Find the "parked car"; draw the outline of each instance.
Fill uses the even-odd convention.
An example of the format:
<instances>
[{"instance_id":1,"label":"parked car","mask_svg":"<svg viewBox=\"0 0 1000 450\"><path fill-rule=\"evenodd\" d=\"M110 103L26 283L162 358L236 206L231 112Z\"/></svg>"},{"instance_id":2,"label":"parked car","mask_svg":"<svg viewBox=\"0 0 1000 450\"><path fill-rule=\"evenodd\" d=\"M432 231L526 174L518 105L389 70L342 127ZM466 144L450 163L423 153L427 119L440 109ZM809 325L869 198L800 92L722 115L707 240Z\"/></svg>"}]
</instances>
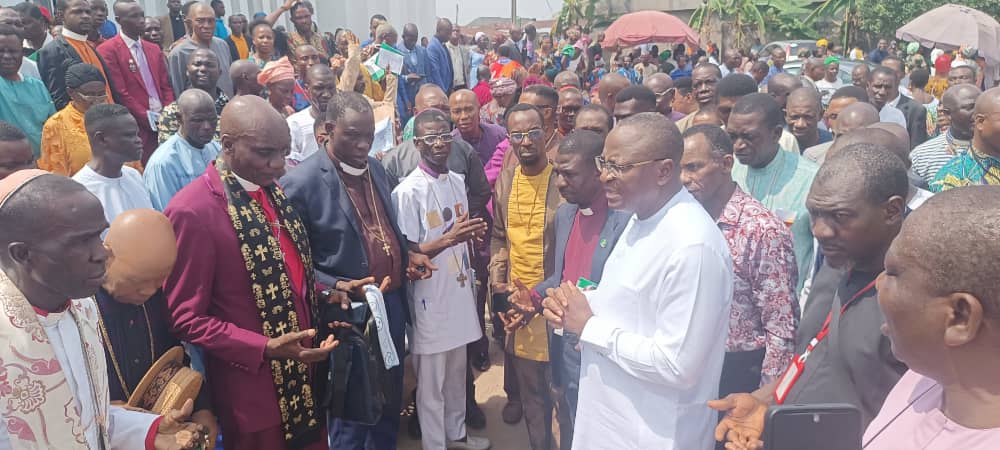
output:
<instances>
[{"instance_id":1,"label":"parked car","mask_svg":"<svg viewBox=\"0 0 1000 450\"><path fill-rule=\"evenodd\" d=\"M861 60L846 59L840 61L838 77L846 84L852 84L852 71L860 64L867 64L870 68L874 68L876 66L869 61ZM802 60L788 61L784 66L784 70L788 73L796 76L800 75L804 61Z\"/></svg>"},{"instance_id":2,"label":"parked car","mask_svg":"<svg viewBox=\"0 0 1000 450\"><path fill-rule=\"evenodd\" d=\"M775 48L781 48L785 50L786 54L786 61L791 61L798 60L798 54L802 49L806 49L811 52L815 51L817 47L815 41L811 40L789 40L787 41L773 41L764 46L758 53L760 60L767 61L770 57L771 51Z\"/></svg>"}]
</instances>

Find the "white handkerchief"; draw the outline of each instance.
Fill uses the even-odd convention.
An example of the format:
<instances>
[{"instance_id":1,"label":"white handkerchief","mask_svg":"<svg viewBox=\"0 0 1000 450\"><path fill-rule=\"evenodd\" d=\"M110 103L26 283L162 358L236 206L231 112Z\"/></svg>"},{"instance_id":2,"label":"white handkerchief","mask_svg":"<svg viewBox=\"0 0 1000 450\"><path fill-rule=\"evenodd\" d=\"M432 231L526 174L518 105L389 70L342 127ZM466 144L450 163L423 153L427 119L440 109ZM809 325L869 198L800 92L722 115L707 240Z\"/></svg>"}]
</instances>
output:
<instances>
[{"instance_id":1,"label":"white handkerchief","mask_svg":"<svg viewBox=\"0 0 1000 450\"><path fill-rule=\"evenodd\" d=\"M400 363L390 331L383 295L377 286L370 284L364 287L366 300L373 315L375 321L379 343L381 348L386 369L390 369L399 365Z\"/></svg>"}]
</instances>

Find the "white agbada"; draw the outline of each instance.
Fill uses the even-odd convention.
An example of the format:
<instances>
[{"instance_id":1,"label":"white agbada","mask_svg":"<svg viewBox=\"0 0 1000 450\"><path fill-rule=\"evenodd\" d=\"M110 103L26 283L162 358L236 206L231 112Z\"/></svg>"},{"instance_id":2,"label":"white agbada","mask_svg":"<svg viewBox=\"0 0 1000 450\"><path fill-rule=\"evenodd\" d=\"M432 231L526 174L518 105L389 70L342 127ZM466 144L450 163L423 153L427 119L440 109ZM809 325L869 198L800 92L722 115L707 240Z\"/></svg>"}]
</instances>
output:
<instances>
[{"instance_id":1,"label":"white agbada","mask_svg":"<svg viewBox=\"0 0 1000 450\"><path fill-rule=\"evenodd\" d=\"M95 396L91 392L92 383L89 375L80 331L71 313L67 311L37 316L51 344L59 364L76 401L89 449L101 449L100 430L95 417ZM112 405L109 409L108 426L108 433L111 449L138 450L146 448L145 441L150 428L159 416L153 414L131 411ZM7 427L0 427L0 450L12 449ZM97 393L98 401L108 401L108 392ZM104 348L101 342L89 343L98 348ZM107 376L107 372L95 375L103 378ZM107 387L107 381L96 384Z\"/></svg>"},{"instance_id":2,"label":"white agbada","mask_svg":"<svg viewBox=\"0 0 1000 450\"><path fill-rule=\"evenodd\" d=\"M122 166L122 176L117 178L109 178L99 174L86 165L71 178L80 183L99 199L104 209L105 217L109 224L121 213L127 210L142 208L153 209L149 193L146 188L141 174L133 168L126 166Z\"/></svg>"},{"instance_id":3,"label":"white agbada","mask_svg":"<svg viewBox=\"0 0 1000 450\"><path fill-rule=\"evenodd\" d=\"M476 303L473 291L474 278L467 245L457 245L444 250L431 260L439 269L431 278L414 282L410 297L414 334L411 342L413 354L432 354L447 351L479 339L482 334L476 314ZM436 178L418 167L401 181L391 194L398 214L399 228L410 242L425 243L439 238L453 226L458 216L468 211L468 204L463 176L450 171Z\"/></svg>"},{"instance_id":4,"label":"white agbada","mask_svg":"<svg viewBox=\"0 0 1000 450\"><path fill-rule=\"evenodd\" d=\"M713 433L718 414L706 406L706 402L717 397L728 328L733 282L733 268L728 246L715 222L685 188L681 188L660 211L643 221L633 215L605 264L601 282L597 289L586 293L594 314L582 331L582 368L573 449L642 450L708 450L714 447Z\"/></svg>"},{"instance_id":5,"label":"white agbada","mask_svg":"<svg viewBox=\"0 0 1000 450\"><path fill-rule=\"evenodd\" d=\"M292 140L290 153L286 159L299 163L320 150L317 142L316 142L314 129L315 121L311 113L311 107L310 107L289 116L286 120L290 130Z\"/></svg>"}]
</instances>

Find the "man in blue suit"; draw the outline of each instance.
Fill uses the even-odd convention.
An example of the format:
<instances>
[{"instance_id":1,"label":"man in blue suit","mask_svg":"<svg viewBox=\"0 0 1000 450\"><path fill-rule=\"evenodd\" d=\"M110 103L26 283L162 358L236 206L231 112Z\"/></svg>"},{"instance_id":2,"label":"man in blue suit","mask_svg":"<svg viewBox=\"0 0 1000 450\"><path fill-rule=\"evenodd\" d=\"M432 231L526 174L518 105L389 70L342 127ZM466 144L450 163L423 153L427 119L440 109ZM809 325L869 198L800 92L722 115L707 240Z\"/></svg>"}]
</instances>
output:
<instances>
[{"instance_id":1,"label":"man in blue suit","mask_svg":"<svg viewBox=\"0 0 1000 450\"><path fill-rule=\"evenodd\" d=\"M447 94L451 92L452 85L454 77L450 54L445 44L449 41L453 29L450 19L442 18L437 21L436 31L427 48L427 58L428 62L427 75L427 81L437 85Z\"/></svg>"},{"instance_id":2,"label":"man in blue suit","mask_svg":"<svg viewBox=\"0 0 1000 450\"><path fill-rule=\"evenodd\" d=\"M394 184L377 160L369 156L374 134L374 117L370 102L362 95L352 92L340 92L329 102L325 126L329 137L325 151L314 153L280 180L286 195L300 215L309 235L317 282L325 287L349 292L356 301L364 301L363 285L368 284L386 284L383 295L390 333L398 355L403 355L404 327L408 315L405 303L404 278L408 272L415 275L415 266L423 266L427 272L434 267L426 256L407 251L406 242L397 225L397 215L390 197ZM384 387L386 398L381 419L373 427L337 419L329 421L330 449L363 449L368 441L378 450L396 448L404 368L400 365L389 370L389 380Z\"/></svg>"},{"instance_id":3,"label":"man in blue suit","mask_svg":"<svg viewBox=\"0 0 1000 450\"><path fill-rule=\"evenodd\" d=\"M553 172L560 195L567 201L557 209L555 221L555 268L551 276L531 289L515 279L516 289L510 299L513 310L504 316L508 328L517 327L523 320L541 312L541 301L546 295L546 289L558 287L565 280L576 284L582 278L596 283L600 282L605 262L629 220L629 214L609 209L595 158L601 155L604 144L604 136L589 130L572 131L561 143L553 164ZM570 333L550 332L549 352L552 370L553 382L559 392L557 409L560 433L559 447L563 450L572 448L573 424L576 410L580 367L580 353L576 348L580 338Z\"/></svg>"}]
</instances>

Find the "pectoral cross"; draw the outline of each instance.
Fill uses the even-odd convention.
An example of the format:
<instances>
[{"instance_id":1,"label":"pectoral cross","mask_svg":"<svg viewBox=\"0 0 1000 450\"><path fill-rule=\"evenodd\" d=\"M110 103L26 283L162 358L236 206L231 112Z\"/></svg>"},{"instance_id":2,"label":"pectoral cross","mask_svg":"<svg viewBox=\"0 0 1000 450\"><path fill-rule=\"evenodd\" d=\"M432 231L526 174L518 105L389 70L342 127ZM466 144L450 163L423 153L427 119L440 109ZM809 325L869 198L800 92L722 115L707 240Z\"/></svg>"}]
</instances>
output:
<instances>
[{"instance_id":1,"label":"pectoral cross","mask_svg":"<svg viewBox=\"0 0 1000 450\"><path fill-rule=\"evenodd\" d=\"M384 241L383 242L382 248L387 256L391 256L391 247L388 242Z\"/></svg>"},{"instance_id":2,"label":"pectoral cross","mask_svg":"<svg viewBox=\"0 0 1000 450\"><path fill-rule=\"evenodd\" d=\"M460 287L464 287L465 283L465 282L468 278L462 270L456 278L456 280L460 283Z\"/></svg>"}]
</instances>

